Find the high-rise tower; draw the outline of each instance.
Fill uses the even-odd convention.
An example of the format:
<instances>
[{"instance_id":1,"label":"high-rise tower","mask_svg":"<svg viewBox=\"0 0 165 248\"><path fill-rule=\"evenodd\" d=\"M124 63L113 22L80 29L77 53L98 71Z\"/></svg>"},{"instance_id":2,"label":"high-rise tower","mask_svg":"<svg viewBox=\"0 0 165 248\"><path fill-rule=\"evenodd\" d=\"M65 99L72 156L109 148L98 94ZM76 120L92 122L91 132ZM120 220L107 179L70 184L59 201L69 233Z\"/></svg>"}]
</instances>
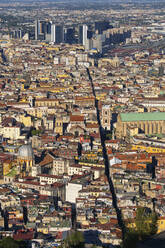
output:
<instances>
[{"instance_id":1,"label":"high-rise tower","mask_svg":"<svg viewBox=\"0 0 165 248\"><path fill-rule=\"evenodd\" d=\"M57 43L58 44L63 42L64 40L64 30L63 25L52 24L51 27L51 42Z\"/></svg>"},{"instance_id":2,"label":"high-rise tower","mask_svg":"<svg viewBox=\"0 0 165 248\"><path fill-rule=\"evenodd\" d=\"M35 20L35 40L45 40L46 36L46 35L51 33L51 22L38 20Z\"/></svg>"},{"instance_id":3,"label":"high-rise tower","mask_svg":"<svg viewBox=\"0 0 165 248\"><path fill-rule=\"evenodd\" d=\"M86 25L83 25L79 26L79 43L85 46L87 39L88 30L88 26Z\"/></svg>"}]
</instances>

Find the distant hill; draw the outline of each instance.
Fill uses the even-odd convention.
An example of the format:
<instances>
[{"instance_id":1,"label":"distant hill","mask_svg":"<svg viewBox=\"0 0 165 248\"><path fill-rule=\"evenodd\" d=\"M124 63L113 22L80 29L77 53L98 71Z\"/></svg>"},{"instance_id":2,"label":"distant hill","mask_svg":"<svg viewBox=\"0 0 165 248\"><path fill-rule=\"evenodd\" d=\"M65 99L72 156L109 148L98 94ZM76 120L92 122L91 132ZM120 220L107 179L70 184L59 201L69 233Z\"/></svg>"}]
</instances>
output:
<instances>
[{"instance_id":1,"label":"distant hill","mask_svg":"<svg viewBox=\"0 0 165 248\"><path fill-rule=\"evenodd\" d=\"M155 2L155 0L116 0L114 3L114 0L85 0L85 2L101 2L99 3L107 2L105 3L109 2L115 4L115 2L121 3L125 2L123 3L135 3L133 2L138 3L138 2L140 3L151 2ZM37 2L70 2L70 0L33 0L35 1L31 0L0 0L0 3L9 3L20 2L25 3L34 2L32 3ZM74 0L72 1L78 2L82 2L82 0ZM157 2L165 2L165 0L157 0Z\"/></svg>"},{"instance_id":2,"label":"distant hill","mask_svg":"<svg viewBox=\"0 0 165 248\"><path fill-rule=\"evenodd\" d=\"M113 4L113 6L115 6L115 2L117 4L129 3L142 4L148 3L152 3L156 5L158 3L165 3L165 0L157 0L155 3L155 0L114 0L116 1L112 0L0 0L0 3L7 4L20 3L24 4L25 3L31 4L30 3L34 4L39 2L46 3L57 3L55 2L59 3L59 2L64 4L67 3L81 3L79 4L86 3L94 3L103 5L104 3L107 4Z\"/></svg>"}]
</instances>

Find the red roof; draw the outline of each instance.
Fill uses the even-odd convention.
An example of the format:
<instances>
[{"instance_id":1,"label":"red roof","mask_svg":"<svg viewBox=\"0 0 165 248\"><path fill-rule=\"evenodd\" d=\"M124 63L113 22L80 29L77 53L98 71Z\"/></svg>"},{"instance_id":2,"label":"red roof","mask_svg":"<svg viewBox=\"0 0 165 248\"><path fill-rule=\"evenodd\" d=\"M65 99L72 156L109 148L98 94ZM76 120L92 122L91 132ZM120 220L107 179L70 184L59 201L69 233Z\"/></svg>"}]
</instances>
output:
<instances>
[{"instance_id":1,"label":"red roof","mask_svg":"<svg viewBox=\"0 0 165 248\"><path fill-rule=\"evenodd\" d=\"M31 232L30 230L24 231L26 230L18 230L16 234L13 235L13 238L16 240L32 240L34 237L34 233L31 229Z\"/></svg>"},{"instance_id":2,"label":"red roof","mask_svg":"<svg viewBox=\"0 0 165 248\"><path fill-rule=\"evenodd\" d=\"M43 166L50 163L53 163L53 156L49 154L48 153L40 163L40 166Z\"/></svg>"},{"instance_id":3,"label":"red roof","mask_svg":"<svg viewBox=\"0 0 165 248\"><path fill-rule=\"evenodd\" d=\"M71 115L70 117L70 121L74 122L74 121L78 122L76 121L84 122L84 116L78 115Z\"/></svg>"}]
</instances>

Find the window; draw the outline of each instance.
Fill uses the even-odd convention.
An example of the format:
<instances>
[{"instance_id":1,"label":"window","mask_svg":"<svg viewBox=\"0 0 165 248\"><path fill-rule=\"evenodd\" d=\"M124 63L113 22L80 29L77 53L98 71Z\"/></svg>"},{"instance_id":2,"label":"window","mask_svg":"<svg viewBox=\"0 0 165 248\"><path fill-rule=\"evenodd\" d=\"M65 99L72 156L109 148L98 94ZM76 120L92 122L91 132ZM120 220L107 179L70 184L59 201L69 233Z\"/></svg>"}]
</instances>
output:
<instances>
[{"instance_id":1,"label":"window","mask_svg":"<svg viewBox=\"0 0 165 248\"><path fill-rule=\"evenodd\" d=\"M158 133L158 123L156 123L156 133Z\"/></svg>"}]
</instances>

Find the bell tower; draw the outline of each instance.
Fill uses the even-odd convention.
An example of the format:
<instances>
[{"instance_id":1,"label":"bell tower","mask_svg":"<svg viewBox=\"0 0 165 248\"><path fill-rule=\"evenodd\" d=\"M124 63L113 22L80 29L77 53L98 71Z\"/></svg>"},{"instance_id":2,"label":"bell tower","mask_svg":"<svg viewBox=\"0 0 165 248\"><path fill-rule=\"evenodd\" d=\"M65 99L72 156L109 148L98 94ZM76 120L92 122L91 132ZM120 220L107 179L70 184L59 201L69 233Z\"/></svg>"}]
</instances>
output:
<instances>
[{"instance_id":1,"label":"bell tower","mask_svg":"<svg viewBox=\"0 0 165 248\"><path fill-rule=\"evenodd\" d=\"M31 96L29 96L29 103L30 107L34 107L34 98Z\"/></svg>"}]
</instances>

